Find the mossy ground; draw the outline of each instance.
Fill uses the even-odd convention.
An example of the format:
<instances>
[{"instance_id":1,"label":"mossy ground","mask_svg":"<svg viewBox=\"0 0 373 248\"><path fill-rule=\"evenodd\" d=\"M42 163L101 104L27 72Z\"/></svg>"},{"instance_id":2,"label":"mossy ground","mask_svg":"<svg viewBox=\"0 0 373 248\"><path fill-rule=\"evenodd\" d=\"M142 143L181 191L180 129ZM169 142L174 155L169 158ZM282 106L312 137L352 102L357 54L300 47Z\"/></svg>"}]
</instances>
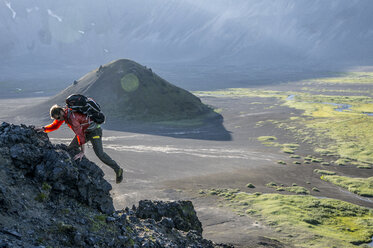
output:
<instances>
[{"instance_id":1,"label":"mossy ground","mask_svg":"<svg viewBox=\"0 0 373 248\"><path fill-rule=\"evenodd\" d=\"M310 194L309 190L301 186L294 184L292 186L288 186L280 185L280 187L277 183L271 182L269 183L267 183L266 186L272 188L276 189L276 191L286 191L298 194L303 194L307 195Z\"/></svg>"},{"instance_id":2,"label":"mossy ground","mask_svg":"<svg viewBox=\"0 0 373 248\"><path fill-rule=\"evenodd\" d=\"M220 189L213 189L208 193L222 197L223 201L241 215L246 215L264 222L275 230L274 236L281 241L292 244L296 247L356 247L356 245L370 242L373 234L373 210L338 200L330 199L319 199L315 197L306 195L302 196L296 195L266 194L250 194L236 190Z\"/></svg>"},{"instance_id":3,"label":"mossy ground","mask_svg":"<svg viewBox=\"0 0 373 248\"><path fill-rule=\"evenodd\" d=\"M373 163L373 123L373 116L366 115L373 112L373 105L372 90L367 90L339 89L329 89L325 90L323 86L327 85L331 86L339 84L357 85L364 84L373 84L373 73L369 72L352 72L350 73L340 73L339 77L312 79L299 82L303 85L308 85L297 91L282 91L250 89L239 88L222 90L210 92L199 92L198 95L209 95L225 97L272 97L284 101L284 105L293 108L304 111L303 116L289 116L289 123L283 123L276 121L272 122L279 127L293 132L297 137L303 137L302 142L312 144L318 143L313 147L318 152L322 152L323 155L336 155L342 158L348 158L355 161ZM271 136L263 136L258 138L262 143L269 146L278 144L275 139L264 139ZM269 122L272 120L266 120L256 124L260 127L265 122ZM292 153L291 149L284 149L284 152ZM341 95L327 95L330 93L341 93ZM315 91L323 94L314 94Z\"/></svg>"},{"instance_id":4,"label":"mossy ground","mask_svg":"<svg viewBox=\"0 0 373 248\"><path fill-rule=\"evenodd\" d=\"M352 72L350 73L341 73L336 77L329 77L305 80L297 83L301 86L290 91L247 89L230 89L211 92L204 92L205 95L211 95L225 97L254 97L256 103L258 97L268 97L275 98L285 106L298 110L303 111L303 114L294 116L289 115L287 120L261 120L256 124L257 128L267 124L272 124L291 133L297 144L282 144L278 136L261 136L257 138L264 146L279 147L282 152L290 154L299 160L300 156L296 154L300 144L311 146L314 154L304 157L303 164L319 164L323 166L355 166L359 169L371 169L373 162L373 117L373 91L369 85L373 83L373 72ZM341 179L332 182L346 188L347 178L342 183ZM285 165L287 161L281 161L276 162ZM292 161L293 165L300 161ZM351 192L360 192L356 189Z\"/></svg>"},{"instance_id":5,"label":"mossy ground","mask_svg":"<svg viewBox=\"0 0 373 248\"><path fill-rule=\"evenodd\" d=\"M301 122L306 129L311 129L315 135L313 139L306 136L304 142L308 137L310 141L315 140L318 144L317 150L325 154L336 154L342 158L346 158L352 160L369 163L373 163L373 135L371 131L373 127L372 117L363 113L370 112L370 108L373 108L373 99L368 97L350 96L333 96L311 95L301 94L292 100L285 103L287 106L304 110L304 116L313 118L303 118ZM341 104L346 104L352 106L345 110L337 111L338 106L327 103L336 103ZM301 128L296 131L305 133ZM333 142L328 142L330 140Z\"/></svg>"},{"instance_id":6,"label":"mossy ground","mask_svg":"<svg viewBox=\"0 0 373 248\"><path fill-rule=\"evenodd\" d=\"M282 152L290 154L294 154L296 149L300 148L299 147L299 145L290 143L281 144L275 140L277 140L278 139L274 136L261 136L256 139L259 141L264 145L268 146L279 147L281 148Z\"/></svg>"},{"instance_id":7,"label":"mossy ground","mask_svg":"<svg viewBox=\"0 0 373 248\"><path fill-rule=\"evenodd\" d=\"M373 84L373 72L345 72L343 73L339 73L339 76L335 77L315 78L317 79L306 80L302 81L311 84L317 83L324 84Z\"/></svg>"},{"instance_id":8,"label":"mossy ground","mask_svg":"<svg viewBox=\"0 0 373 248\"><path fill-rule=\"evenodd\" d=\"M291 111L284 111L279 113L290 113L286 116L274 115L274 120L261 118L256 123L255 127L265 131L256 137L259 142L266 146L279 148L282 152L289 154L289 160L277 160L280 165L303 167L302 166L314 166L319 169L314 171L327 181L348 189L354 193L368 196L371 192L372 178L355 178L339 176L332 170L350 172L356 168L356 174L362 174L358 170L371 168L373 163L373 116L368 114L373 112L373 91L369 85L373 83L373 73L349 73L343 74L338 77L306 80L293 85L292 91L288 91L289 87L283 87L286 91L278 90L242 89L230 89L213 92L204 92L199 94L207 96L236 98L246 97L259 107L260 98L272 98L273 107L289 107ZM265 221L267 225L274 228L273 237L292 244L296 247L357 247L355 246L367 247L373 235L373 213L371 209L338 200L323 198L317 198L308 194L322 195L326 188L313 185L308 189L297 185L283 186L292 182L282 182L266 185L282 192L275 194L264 194L259 192L250 194L233 190L211 190L210 194L219 196L225 204L241 215L248 215L261 221ZM271 102L266 99L262 104L261 109L272 109L264 103ZM331 170L321 169L326 166ZM302 195L295 195L303 191ZM258 190L260 185L256 183ZM254 189L245 189L249 191Z\"/></svg>"},{"instance_id":9,"label":"mossy ground","mask_svg":"<svg viewBox=\"0 0 373 248\"><path fill-rule=\"evenodd\" d=\"M261 142L274 141L278 139L274 136L261 136L256 139L259 139L257 140Z\"/></svg>"},{"instance_id":10,"label":"mossy ground","mask_svg":"<svg viewBox=\"0 0 373 248\"><path fill-rule=\"evenodd\" d=\"M231 88L227 89L214 91L197 91L193 92L198 96L202 96L229 97L274 97L285 98L288 96L284 96L281 91L263 90L255 90L247 88ZM259 103L255 102L253 103L257 104Z\"/></svg>"},{"instance_id":11,"label":"mossy ground","mask_svg":"<svg viewBox=\"0 0 373 248\"><path fill-rule=\"evenodd\" d=\"M325 170L315 169L314 172L322 175L335 175L336 173L332 171Z\"/></svg>"},{"instance_id":12,"label":"mossy ground","mask_svg":"<svg viewBox=\"0 0 373 248\"><path fill-rule=\"evenodd\" d=\"M326 181L330 182L341 187L345 188L351 192L359 195L364 196L373 197L373 177L365 178L352 178L344 176L333 175L329 175L325 174L320 178Z\"/></svg>"}]
</instances>

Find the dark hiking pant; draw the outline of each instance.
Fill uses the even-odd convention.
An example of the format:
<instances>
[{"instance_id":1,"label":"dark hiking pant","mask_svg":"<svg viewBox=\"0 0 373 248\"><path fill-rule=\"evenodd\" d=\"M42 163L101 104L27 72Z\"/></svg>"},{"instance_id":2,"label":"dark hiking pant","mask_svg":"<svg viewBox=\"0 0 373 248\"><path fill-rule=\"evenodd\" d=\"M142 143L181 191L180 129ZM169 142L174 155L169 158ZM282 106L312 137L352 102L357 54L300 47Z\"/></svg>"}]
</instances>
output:
<instances>
[{"instance_id":1,"label":"dark hiking pant","mask_svg":"<svg viewBox=\"0 0 373 248\"><path fill-rule=\"evenodd\" d=\"M102 129L100 128L96 128L90 132L86 132L85 137L87 142L91 141L95 153L100 160L104 163L110 167L116 172L120 169L119 165L108 155L103 151L102 138ZM79 144L76 135L73 140L71 142L69 146L70 149L74 149L79 148Z\"/></svg>"}]
</instances>

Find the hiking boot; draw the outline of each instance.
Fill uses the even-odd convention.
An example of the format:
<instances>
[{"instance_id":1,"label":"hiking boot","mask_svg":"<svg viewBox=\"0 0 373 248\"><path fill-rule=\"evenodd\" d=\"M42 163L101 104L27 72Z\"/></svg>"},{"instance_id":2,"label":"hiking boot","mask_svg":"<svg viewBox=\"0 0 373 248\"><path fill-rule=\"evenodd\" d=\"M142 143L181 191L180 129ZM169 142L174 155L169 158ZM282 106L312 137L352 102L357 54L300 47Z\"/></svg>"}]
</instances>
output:
<instances>
[{"instance_id":1,"label":"hiking boot","mask_svg":"<svg viewBox=\"0 0 373 248\"><path fill-rule=\"evenodd\" d=\"M123 169L120 168L116 173L116 183L118 184L122 182L123 178Z\"/></svg>"}]
</instances>

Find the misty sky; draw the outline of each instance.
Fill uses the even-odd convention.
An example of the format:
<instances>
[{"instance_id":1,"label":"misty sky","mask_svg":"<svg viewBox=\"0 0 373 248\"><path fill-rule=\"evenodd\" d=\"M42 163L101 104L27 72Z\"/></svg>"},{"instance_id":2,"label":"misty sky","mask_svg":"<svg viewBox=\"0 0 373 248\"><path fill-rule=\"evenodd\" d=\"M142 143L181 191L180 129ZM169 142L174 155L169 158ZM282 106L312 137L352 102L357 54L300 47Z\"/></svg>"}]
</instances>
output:
<instances>
[{"instance_id":1,"label":"misty sky","mask_svg":"<svg viewBox=\"0 0 373 248\"><path fill-rule=\"evenodd\" d=\"M84 64L101 63L120 58L128 58L139 61L221 63L228 64L296 62L300 60L326 60L336 62L371 63L373 48L373 1L367 0L208 0L201 1L187 0L103 0L99 1L83 0L78 1L66 0L62 1L30 0L0 0L0 65L11 63L80 63Z\"/></svg>"}]
</instances>

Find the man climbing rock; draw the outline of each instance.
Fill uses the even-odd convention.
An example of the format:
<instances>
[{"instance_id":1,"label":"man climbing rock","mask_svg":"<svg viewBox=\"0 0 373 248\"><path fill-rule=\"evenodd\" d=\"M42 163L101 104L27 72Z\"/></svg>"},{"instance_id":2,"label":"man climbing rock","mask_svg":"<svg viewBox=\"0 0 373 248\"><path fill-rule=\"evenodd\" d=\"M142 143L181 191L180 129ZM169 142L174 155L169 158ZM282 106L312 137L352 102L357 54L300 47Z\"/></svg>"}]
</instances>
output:
<instances>
[{"instance_id":1,"label":"man climbing rock","mask_svg":"<svg viewBox=\"0 0 373 248\"><path fill-rule=\"evenodd\" d=\"M56 130L65 122L74 132L76 134L74 138L71 142L69 146L70 149L81 148L81 151L76 155L74 157L75 160L79 159L81 160L84 156L85 147L84 146L86 142L91 141L94 151L97 156L102 162L106 164L114 170L116 174L116 183L120 183L123 178L123 169L108 155L103 151L102 138L102 130L99 124L92 121L90 117L82 113L73 111L67 107L63 108L57 105L53 105L50 110L50 115L52 119L54 119L53 123L37 129L38 131L51 132Z\"/></svg>"}]
</instances>

